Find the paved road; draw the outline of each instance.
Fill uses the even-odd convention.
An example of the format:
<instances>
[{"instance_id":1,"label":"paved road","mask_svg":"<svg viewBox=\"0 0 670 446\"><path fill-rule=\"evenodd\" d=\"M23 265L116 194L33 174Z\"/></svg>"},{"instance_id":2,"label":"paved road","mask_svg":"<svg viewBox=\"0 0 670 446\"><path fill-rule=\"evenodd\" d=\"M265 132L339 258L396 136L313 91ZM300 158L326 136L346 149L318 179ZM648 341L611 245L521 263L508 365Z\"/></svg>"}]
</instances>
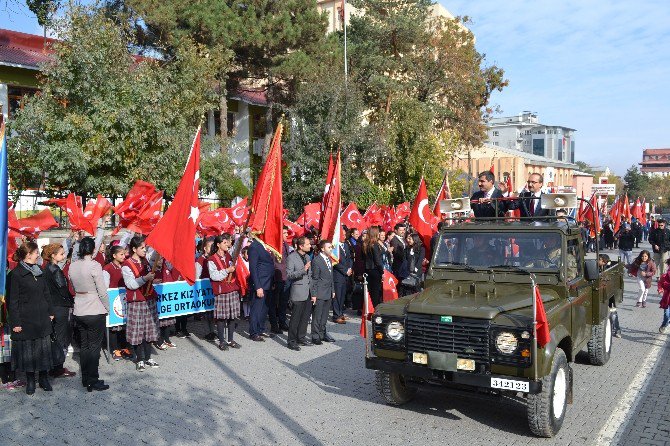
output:
<instances>
[{"instance_id":1,"label":"paved road","mask_svg":"<svg viewBox=\"0 0 670 446\"><path fill-rule=\"evenodd\" d=\"M645 391L637 372L646 364L653 365L659 352L665 352L666 336L657 333L660 317L657 294L652 292L647 309L636 309L634 305L635 285L627 279L625 301L619 311L624 333L622 339L615 339L612 358L605 367L589 366L582 354L574 366L574 404L569 406L564 426L557 437L549 440L533 438L527 429L525 406L518 401L459 395L439 389L420 392L415 401L401 408L385 406L373 387L373 373L363 367L363 344L358 335L358 322L351 322L344 326L329 326L338 343L305 348L299 353L284 348L284 338L258 344L238 337L244 347L238 351L220 352L215 346L197 337L176 341L179 348L155 355L162 366L139 375L129 361L102 365L101 376L113 387L109 392L85 393L77 379L60 379L55 382L53 393L47 394L40 390L31 398L20 392L0 393L0 445L138 445L359 445L363 444L480 445L555 445L608 444L613 437L623 445L639 437L639 418L626 418L627 407L638 402L638 387L628 390L632 382ZM664 404L667 412L668 400L648 394L643 399L647 405ZM194 324L193 331L202 336L202 328ZM75 369L77 365L68 358L68 366Z\"/></svg>"}]
</instances>

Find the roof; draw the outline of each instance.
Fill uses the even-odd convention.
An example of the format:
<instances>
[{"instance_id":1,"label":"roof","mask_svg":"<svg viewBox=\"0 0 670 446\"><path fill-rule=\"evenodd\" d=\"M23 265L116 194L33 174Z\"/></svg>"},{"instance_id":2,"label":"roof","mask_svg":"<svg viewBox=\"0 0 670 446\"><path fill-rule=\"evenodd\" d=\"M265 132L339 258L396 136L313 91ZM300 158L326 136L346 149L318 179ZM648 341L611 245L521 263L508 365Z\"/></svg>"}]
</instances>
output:
<instances>
[{"instance_id":1,"label":"roof","mask_svg":"<svg viewBox=\"0 0 670 446\"><path fill-rule=\"evenodd\" d=\"M670 148L659 148L653 149L644 149L643 152L644 155L670 155Z\"/></svg>"},{"instance_id":2,"label":"roof","mask_svg":"<svg viewBox=\"0 0 670 446\"><path fill-rule=\"evenodd\" d=\"M503 153L514 156L521 157L529 164L566 168L576 170L579 168L576 164L564 162L522 151L503 147L484 144L484 147L499 153Z\"/></svg>"},{"instance_id":3,"label":"roof","mask_svg":"<svg viewBox=\"0 0 670 446\"><path fill-rule=\"evenodd\" d=\"M230 92L231 96L230 98L240 100L253 105L263 106L267 106L268 103L267 98L267 94L265 89L261 89L245 88L240 87L240 88Z\"/></svg>"},{"instance_id":4,"label":"roof","mask_svg":"<svg viewBox=\"0 0 670 446\"><path fill-rule=\"evenodd\" d=\"M587 176L594 177L595 175L593 174L581 171L576 170L573 172L573 176Z\"/></svg>"},{"instance_id":5,"label":"roof","mask_svg":"<svg viewBox=\"0 0 670 446\"><path fill-rule=\"evenodd\" d=\"M0 28L0 65L11 66L34 70L39 70L39 65L49 60L49 55L51 52L50 46L57 40L37 35L23 33Z\"/></svg>"},{"instance_id":6,"label":"roof","mask_svg":"<svg viewBox=\"0 0 670 446\"><path fill-rule=\"evenodd\" d=\"M653 167L648 167L644 166L639 170L642 172L670 172L670 163L665 166Z\"/></svg>"}]
</instances>

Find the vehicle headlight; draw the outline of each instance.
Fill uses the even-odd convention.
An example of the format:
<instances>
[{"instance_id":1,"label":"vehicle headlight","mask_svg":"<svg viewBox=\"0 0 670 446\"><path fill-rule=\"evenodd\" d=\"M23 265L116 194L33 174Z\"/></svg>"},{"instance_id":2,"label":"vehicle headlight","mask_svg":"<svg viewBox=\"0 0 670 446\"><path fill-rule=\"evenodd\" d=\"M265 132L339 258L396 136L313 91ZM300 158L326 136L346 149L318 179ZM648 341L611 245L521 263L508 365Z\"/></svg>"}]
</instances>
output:
<instances>
[{"instance_id":1,"label":"vehicle headlight","mask_svg":"<svg viewBox=\"0 0 670 446\"><path fill-rule=\"evenodd\" d=\"M517 349L518 345L518 339L513 333L509 332L502 332L497 335L495 342L497 350L504 354L511 354Z\"/></svg>"},{"instance_id":2,"label":"vehicle headlight","mask_svg":"<svg viewBox=\"0 0 670 446\"><path fill-rule=\"evenodd\" d=\"M395 321L390 323L389 323L386 329L386 333L389 338L394 341L399 341L403 338L404 334L404 326L399 322Z\"/></svg>"}]
</instances>

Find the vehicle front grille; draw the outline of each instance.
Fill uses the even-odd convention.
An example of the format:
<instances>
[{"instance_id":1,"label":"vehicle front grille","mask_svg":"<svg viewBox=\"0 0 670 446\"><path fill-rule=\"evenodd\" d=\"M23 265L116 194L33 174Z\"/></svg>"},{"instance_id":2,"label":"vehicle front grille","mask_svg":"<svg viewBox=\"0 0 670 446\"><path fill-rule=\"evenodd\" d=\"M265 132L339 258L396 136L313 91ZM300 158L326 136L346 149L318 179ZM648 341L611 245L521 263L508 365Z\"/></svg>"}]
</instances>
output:
<instances>
[{"instance_id":1,"label":"vehicle front grille","mask_svg":"<svg viewBox=\"0 0 670 446\"><path fill-rule=\"evenodd\" d=\"M490 321L486 320L452 317L452 322L441 322L441 315L431 315L410 313L407 315L406 338L408 352L422 352L433 351L458 354L458 358L473 359L477 362L484 363L489 363L489 335Z\"/></svg>"}]
</instances>

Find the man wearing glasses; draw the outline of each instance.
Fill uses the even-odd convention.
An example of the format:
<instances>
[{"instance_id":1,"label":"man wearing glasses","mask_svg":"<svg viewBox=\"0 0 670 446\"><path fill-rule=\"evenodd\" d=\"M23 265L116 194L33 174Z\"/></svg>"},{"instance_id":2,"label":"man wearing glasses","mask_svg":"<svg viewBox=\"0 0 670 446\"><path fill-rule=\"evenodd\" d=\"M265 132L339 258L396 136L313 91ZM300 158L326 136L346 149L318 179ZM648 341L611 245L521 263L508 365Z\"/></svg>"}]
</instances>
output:
<instances>
[{"instance_id":1,"label":"man wearing glasses","mask_svg":"<svg viewBox=\"0 0 670 446\"><path fill-rule=\"evenodd\" d=\"M551 214L548 209L542 209L540 204L543 184L543 176L538 173L532 173L529 177L527 183L527 190L521 193L518 201L513 201L510 205L510 209L520 209L521 217L544 217Z\"/></svg>"},{"instance_id":2,"label":"man wearing glasses","mask_svg":"<svg viewBox=\"0 0 670 446\"><path fill-rule=\"evenodd\" d=\"M658 277L662 276L665 272L666 265L665 263L668 258L670 250L670 231L667 227L666 221L662 219L657 220L658 227L651 230L648 240L652 246L654 261L657 266Z\"/></svg>"}]
</instances>

